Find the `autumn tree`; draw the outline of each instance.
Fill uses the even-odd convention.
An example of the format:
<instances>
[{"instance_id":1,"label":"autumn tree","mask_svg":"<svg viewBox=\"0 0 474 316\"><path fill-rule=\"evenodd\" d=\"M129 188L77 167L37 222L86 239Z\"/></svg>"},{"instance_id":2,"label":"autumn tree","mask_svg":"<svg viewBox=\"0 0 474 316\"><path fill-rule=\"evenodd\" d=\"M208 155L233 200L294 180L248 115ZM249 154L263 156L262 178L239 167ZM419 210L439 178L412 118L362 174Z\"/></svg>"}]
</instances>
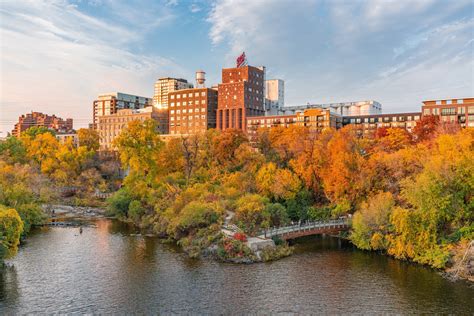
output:
<instances>
[{"instance_id":1,"label":"autumn tree","mask_svg":"<svg viewBox=\"0 0 474 316\"><path fill-rule=\"evenodd\" d=\"M361 185L360 176L364 161L364 148L361 147L359 141L351 127L345 127L336 133L336 134L328 143L328 158L327 163L321 172L321 176L324 187L324 191L329 200L336 204L347 202L353 207L361 196Z\"/></svg>"},{"instance_id":2,"label":"autumn tree","mask_svg":"<svg viewBox=\"0 0 474 316\"><path fill-rule=\"evenodd\" d=\"M96 130L87 128L82 128L77 131L77 133L79 142L79 146L84 146L90 151L97 151L99 148L99 134Z\"/></svg>"},{"instance_id":3,"label":"autumn tree","mask_svg":"<svg viewBox=\"0 0 474 316\"><path fill-rule=\"evenodd\" d=\"M157 123L153 120L150 119L143 122L137 120L129 122L128 126L122 130L119 136L115 139L113 143L118 149L123 166L134 172L146 174L156 172L158 168L157 163L158 154L162 148L163 144L157 131Z\"/></svg>"},{"instance_id":4,"label":"autumn tree","mask_svg":"<svg viewBox=\"0 0 474 316\"><path fill-rule=\"evenodd\" d=\"M415 139L417 142L421 142L432 139L436 136L436 131L438 127L439 123L439 117L434 115L429 115L427 116L422 116L422 118L417 122L415 128L414 126L413 132Z\"/></svg>"},{"instance_id":5,"label":"autumn tree","mask_svg":"<svg viewBox=\"0 0 474 316\"><path fill-rule=\"evenodd\" d=\"M7 258L14 256L18 250L18 246L20 242L20 237L23 231L23 223L21 219L16 210L12 208L8 208L0 204L0 259Z\"/></svg>"}]
</instances>

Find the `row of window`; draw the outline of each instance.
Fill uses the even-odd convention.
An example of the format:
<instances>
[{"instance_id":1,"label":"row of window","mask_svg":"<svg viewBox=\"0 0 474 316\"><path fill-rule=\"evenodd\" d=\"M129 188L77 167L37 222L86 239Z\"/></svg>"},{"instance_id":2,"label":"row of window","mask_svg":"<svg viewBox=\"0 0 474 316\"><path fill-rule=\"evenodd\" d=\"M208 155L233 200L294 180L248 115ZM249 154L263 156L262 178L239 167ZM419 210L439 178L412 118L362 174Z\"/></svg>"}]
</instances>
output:
<instances>
[{"instance_id":1,"label":"row of window","mask_svg":"<svg viewBox=\"0 0 474 316\"><path fill-rule=\"evenodd\" d=\"M170 113L171 115L177 113L175 114L179 114L183 113L184 114L189 113L193 113L193 112L197 113L199 112L199 108L195 109L194 108L194 112L193 109L185 109L181 110L179 109L175 111L176 110L170 110ZM201 112L204 113L206 112L206 108L201 108Z\"/></svg>"},{"instance_id":2,"label":"row of window","mask_svg":"<svg viewBox=\"0 0 474 316\"><path fill-rule=\"evenodd\" d=\"M394 122L401 121L399 122L410 121L418 121L420 118L419 114L415 116L401 116L395 117L397 116L389 117L383 117L383 119L379 117L373 118L363 118L365 119L359 118L346 118L344 119L344 123L357 124L364 122L365 123L375 123L383 121L384 122Z\"/></svg>"},{"instance_id":3,"label":"row of window","mask_svg":"<svg viewBox=\"0 0 474 316\"><path fill-rule=\"evenodd\" d=\"M187 106L200 105L198 104L205 105L207 102L207 100L201 100L199 103L199 100L196 100L194 104L194 101L190 101L176 102L177 103L173 102L170 103L170 107L175 107L175 105L178 107L182 105L183 106Z\"/></svg>"},{"instance_id":4,"label":"row of window","mask_svg":"<svg viewBox=\"0 0 474 316\"><path fill-rule=\"evenodd\" d=\"M193 120L193 116L191 115L187 116L177 116L176 119L178 121L182 119L183 120ZM200 115L202 116L196 115L194 117L197 121L200 117L203 121L204 120L206 119L206 115ZM175 117L170 117L170 121L175 121Z\"/></svg>"},{"instance_id":5,"label":"row of window","mask_svg":"<svg viewBox=\"0 0 474 316\"><path fill-rule=\"evenodd\" d=\"M423 112L425 116L426 115L438 115L441 113L441 115L451 115L460 114L462 115L466 113L466 107L461 107L455 108L457 107L453 107L449 108L442 108L440 112L440 108L428 109L430 108L425 108ZM467 107L467 113L470 114L474 114L474 106L471 106Z\"/></svg>"},{"instance_id":6,"label":"row of window","mask_svg":"<svg viewBox=\"0 0 474 316\"><path fill-rule=\"evenodd\" d=\"M199 97L201 95L202 97L206 96L206 92L204 91L200 93L198 92L192 93L176 94L176 99L187 98L185 97L192 98L194 94L194 97ZM170 99L175 99L175 95L173 94L171 94L170 97Z\"/></svg>"}]
</instances>

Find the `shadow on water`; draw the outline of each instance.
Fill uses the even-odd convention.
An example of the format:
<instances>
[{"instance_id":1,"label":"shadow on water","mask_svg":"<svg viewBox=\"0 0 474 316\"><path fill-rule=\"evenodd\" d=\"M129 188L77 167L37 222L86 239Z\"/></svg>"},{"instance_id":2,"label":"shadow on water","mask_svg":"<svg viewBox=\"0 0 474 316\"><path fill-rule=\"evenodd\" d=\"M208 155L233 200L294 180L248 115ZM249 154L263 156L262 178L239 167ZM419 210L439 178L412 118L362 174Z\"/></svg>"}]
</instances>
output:
<instances>
[{"instance_id":1,"label":"shadow on water","mask_svg":"<svg viewBox=\"0 0 474 316\"><path fill-rule=\"evenodd\" d=\"M7 265L3 265L0 262L0 302L4 302L8 305L12 305L16 303L19 298L20 294L19 289L18 278L16 268L13 266Z\"/></svg>"}]
</instances>

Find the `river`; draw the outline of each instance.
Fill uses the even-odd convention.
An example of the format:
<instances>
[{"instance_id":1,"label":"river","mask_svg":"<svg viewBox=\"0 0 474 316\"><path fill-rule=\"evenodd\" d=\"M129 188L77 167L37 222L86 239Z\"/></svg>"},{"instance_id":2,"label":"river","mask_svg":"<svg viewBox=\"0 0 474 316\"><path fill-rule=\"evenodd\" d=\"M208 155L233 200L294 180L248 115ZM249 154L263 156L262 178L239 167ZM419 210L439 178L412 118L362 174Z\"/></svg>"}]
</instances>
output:
<instances>
[{"instance_id":1,"label":"river","mask_svg":"<svg viewBox=\"0 0 474 316\"><path fill-rule=\"evenodd\" d=\"M291 314L349 313L372 314L391 313L404 314L413 313L474 314L474 289L465 282L450 282L431 269L391 259L381 255L356 250L351 245L330 237L315 237L298 240L294 255L275 262L249 265L224 264L207 259L191 260L175 246L161 243L157 238L130 236L134 229L120 222L103 219L96 222L96 227L85 228L82 234L75 228L44 228L32 234L14 259L7 261L14 266L0 269L0 314L49 314L53 313L138 314L258 314L280 313Z\"/></svg>"}]
</instances>

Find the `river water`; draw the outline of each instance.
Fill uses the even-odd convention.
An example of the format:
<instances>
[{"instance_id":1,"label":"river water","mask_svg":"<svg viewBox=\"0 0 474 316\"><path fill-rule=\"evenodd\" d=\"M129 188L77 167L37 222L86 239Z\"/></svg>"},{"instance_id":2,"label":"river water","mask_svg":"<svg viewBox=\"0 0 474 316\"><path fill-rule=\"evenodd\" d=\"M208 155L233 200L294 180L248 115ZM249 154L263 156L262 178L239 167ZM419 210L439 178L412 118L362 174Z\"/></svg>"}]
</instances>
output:
<instances>
[{"instance_id":1,"label":"river water","mask_svg":"<svg viewBox=\"0 0 474 316\"><path fill-rule=\"evenodd\" d=\"M474 289L465 282L449 282L431 269L398 261L377 254L358 251L351 246L331 237L315 237L299 240L294 255L272 263L245 265L225 264L206 259L197 260L189 259L176 246L163 244L157 238L129 236L133 229L119 222L104 219L96 222L97 228L85 228L81 235L77 228L46 228L32 234L14 259L8 261L14 266L0 270L0 314L96 313L101 314L258 314L282 313L289 314L351 313L368 314L393 313L402 314L413 313L474 314Z\"/></svg>"}]
</instances>

